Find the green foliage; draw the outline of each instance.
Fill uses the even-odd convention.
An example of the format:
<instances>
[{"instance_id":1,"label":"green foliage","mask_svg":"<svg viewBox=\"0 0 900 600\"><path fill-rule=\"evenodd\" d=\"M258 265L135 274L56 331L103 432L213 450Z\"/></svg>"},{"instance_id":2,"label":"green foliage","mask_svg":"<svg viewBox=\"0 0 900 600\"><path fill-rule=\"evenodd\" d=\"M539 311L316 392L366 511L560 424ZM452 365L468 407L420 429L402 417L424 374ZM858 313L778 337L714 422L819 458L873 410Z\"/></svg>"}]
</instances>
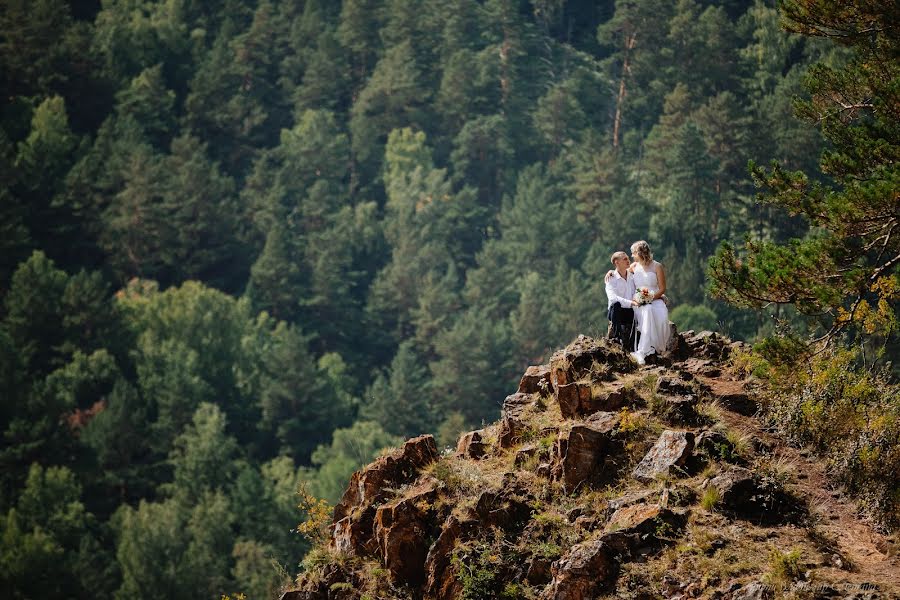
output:
<instances>
[{"instance_id":1,"label":"green foliage","mask_svg":"<svg viewBox=\"0 0 900 600\"><path fill-rule=\"evenodd\" d=\"M898 289L893 222L896 44L881 4L781 3L792 33L782 31L779 11L763 1L605 2L432 0L89 2L11 0L0 13L0 241L0 508L3 519L2 584L11 597L219 597L223 594L271 595L280 577L272 563L295 565L309 546L289 528L298 521L295 492L300 478L335 500L351 472L401 436L435 431L442 447L455 445L459 433L495 416L523 370L578 333L600 335L605 328L602 282L610 253L647 238L665 266L679 328L717 326L746 339L774 332L768 318L706 298L704 264L719 242L729 241L712 265L716 294L755 308L773 300L797 306L775 309L777 319L866 335L892 359ZM86 516L77 544L61 540L18 506L33 464L68 469ZM745 367L768 377L795 371L799 338L780 326ZM890 446L865 440L855 463L874 480ZM754 177L772 189L776 202L752 203ZM623 412L620 429L635 439L647 423ZM496 584L487 596L526 596L534 590ZM779 160L780 168L746 173L749 160ZM492 587L477 573L495 566L487 554L468 587ZM792 115L794 97L822 132ZM814 174L824 138L829 145L821 177ZM831 414L827 406L810 411L808 427ZM890 437L889 419L866 434ZM839 36L842 48L811 36Z\"/></svg>"},{"instance_id":2,"label":"green foliage","mask_svg":"<svg viewBox=\"0 0 900 600\"><path fill-rule=\"evenodd\" d=\"M136 509L123 505L115 518L118 528L118 540L117 557L122 570L122 585L116 593L116 598L147 598L164 594L170 598L216 597L225 586L233 541L232 518L225 496L220 493L206 494L194 508L185 507L174 498L158 504L142 501Z\"/></svg>"},{"instance_id":3,"label":"green foliage","mask_svg":"<svg viewBox=\"0 0 900 600\"><path fill-rule=\"evenodd\" d=\"M832 38L852 49L852 56L836 66L822 62L814 66L806 82L812 98L797 105L800 115L817 123L832 146L821 156L820 169L831 180L821 183L809 174L775 162L769 171L753 166L754 179L764 189L763 200L805 218L815 233L786 245L759 239L749 239L741 250L725 243L710 262L711 290L714 295L739 305L760 306L765 303L793 304L801 313L816 315L830 342L839 332L890 339L896 332L897 312L896 257L900 248L896 239L882 230L896 221L896 189L897 119L891 107L896 105L897 39L887 29L871 28L890 12L886 4L876 3L863 9L848 5L837 7L825 2L785 2L782 6L788 27L801 34ZM862 30L872 31L871 39L858 32Z\"/></svg>"},{"instance_id":4,"label":"green foliage","mask_svg":"<svg viewBox=\"0 0 900 600\"><path fill-rule=\"evenodd\" d=\"M861 365L859 353L853 350L838 349L815 356L807 369L793 369L776 372L771 381L771 404L768 408L768 417L788 435L812 446L826 457L831 464L834 475L848 487L876 517L892 528L900 524L900 498L897 493L899 485L897 466L900 459L900 389L884 370Z\"/></svg>"},{"instance_id":5,"label":"green foliage","mask_svg":"<svg viewBox=\"0 0 900 600\"><path fill-rule=\"evenodd\" d=\"M768 581L784 586L788 585L802 576L803 566L801 562L801 552L795 549L785 553L773 548L770 553L768 560L770 569L767 575Z\"/></svg>"},{"instance_id":6,"label":"green foliage","mask_svg":"<svg viewBox=\"0 0 900 600\"><path fill-rule=\"evenodd\" d=\"M362 407L360 413L363 418L379 423L391 434L409 437L434 432L441 419L437 408L430 403L431 394L428 388L429 377L427 366L415 349L413 344L408 341L401 344L391 364L389 374L378 375L366 394L366 402Z\"/></svg>"},{"instance_id":7,"label":"green foliage","mask_svg":"<svg viewBox=\"0 0 900 600\"><path fill-rule=\"evenodd\" d=\"M670 320L677 326L680 331L685 331L689 330L700 331L709 330L714 332L717 328L717 320L716 313L708 307L701 305L697 305L681 304L673 309L670 314Z\"/></svg>"},{"instance_id":8,"label":"green foliage","mask_svg":"<svg viewBox=\"0 0 900 600\"><path fill-rule=\"evenodd\" d=\"M716 507L720 500L720 495L718 489L714 486L710 485L705 489L700 501L700 505L707 511L713 511Z\"/></svg>"},{"instance_id":9,"label":"green foliage","mask_svg":"<svg viewBox=\"0 0 900 600\"><path fill-rule=\"evenodd\" d=\"M203 403L197 409L193 416L191 424L186 427L183 433L176 438L169 458L174 470L174 479L171 485L172 494L189 503L196 503L207 492L222 489L224 483L233 480L234 459L238 448L236 442L225 434L225 416L215 404Z\"/></svg>"},{"instance_id":10,"label":"green foliage","mask_svg":"<svg viewBox=\"0 0 900 600\"><path fill-rule=\"evenodd\" d=\"M367 421L358 421L348 428L334 430L331 445L320 445L313 454L311 460L315 468L308 471L305 477L309 483L309 491L314 497L323 498L332 504L337 503L346 488L350 475L359 468L372 461L384 448L399 445L403 439L386 433L378 423Z\"/></svg>"},{"instance_id":11,"label":"green foliage","mask_svg":"<svg viewBox=\"0 0 900 600\"><path fill-rule=\"evenodd\" d=\"M90 539L89 529L93 522L93 515L87 512L81 500L82 491L74 473L65 467L50 467L45 469L34 463L29 470L27 479L16 504L0 521L0 581L15 599L45 595L60 597L85 593L80 584L85 573L78 573L84 566L79 550L85 548L84 542ZM59 577L46 578L48 572L58 573ZM88 567L91 571L96 572L97 568Z\"/></svg>"},{"instance_id":12,"label":"green foliage","mask_svg":"<svg viewBox=\"0 0 900 600\"><path fill-rule=\"evenodd\" d=\"M494 552L491 546L487 544L482 544L471 548L461 548L453 555L452 562L458 573L458 578L462 586L462 598L469 600L491 597L496 593L498 584L498 576L499 558Z\"/></svg>"}]
</instances>

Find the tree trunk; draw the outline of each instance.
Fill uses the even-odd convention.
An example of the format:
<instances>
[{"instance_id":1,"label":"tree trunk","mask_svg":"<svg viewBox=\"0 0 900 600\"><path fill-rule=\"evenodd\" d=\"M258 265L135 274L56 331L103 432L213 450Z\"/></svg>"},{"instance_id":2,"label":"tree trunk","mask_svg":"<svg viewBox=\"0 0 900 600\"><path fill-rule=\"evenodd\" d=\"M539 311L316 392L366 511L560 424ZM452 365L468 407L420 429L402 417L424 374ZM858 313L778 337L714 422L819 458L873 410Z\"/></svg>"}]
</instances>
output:
<instances>
[{"instance_id":1,"label":"tree trunk","mask_svg":"<svg viewBox=\"0 0 900 600\"><path fill-rule=\"evenodd\" d=\"M619 135L622 107L626 93L626 78L630 70L629 61L629 53L634 48L636 40L636 33L632 33L626 40L622 72L617 100L614 120L613 141L613 148L617 150L619 143Z\"/></svg>"}]
</instances>

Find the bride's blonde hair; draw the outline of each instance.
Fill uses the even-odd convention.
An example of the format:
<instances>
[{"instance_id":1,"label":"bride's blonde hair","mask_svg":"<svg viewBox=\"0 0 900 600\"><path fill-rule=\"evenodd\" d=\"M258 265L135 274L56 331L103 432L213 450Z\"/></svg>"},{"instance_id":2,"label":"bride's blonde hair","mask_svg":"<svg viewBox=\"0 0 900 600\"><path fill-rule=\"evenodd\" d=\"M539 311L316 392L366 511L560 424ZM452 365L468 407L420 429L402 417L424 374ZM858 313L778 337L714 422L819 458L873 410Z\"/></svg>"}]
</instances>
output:
<instances>
[{"instance_id":1,"label":"bride's blonde hair","mask_svg":"<svg viewBox=\"0 0 900 600\"><path fill-rule=\"evenodd\" d=\"M631 245L631 253L639 258L639 262L649 262L653 260L653 255L649 245L645 240L640 240Z\"/></svg>"}]
</instances>

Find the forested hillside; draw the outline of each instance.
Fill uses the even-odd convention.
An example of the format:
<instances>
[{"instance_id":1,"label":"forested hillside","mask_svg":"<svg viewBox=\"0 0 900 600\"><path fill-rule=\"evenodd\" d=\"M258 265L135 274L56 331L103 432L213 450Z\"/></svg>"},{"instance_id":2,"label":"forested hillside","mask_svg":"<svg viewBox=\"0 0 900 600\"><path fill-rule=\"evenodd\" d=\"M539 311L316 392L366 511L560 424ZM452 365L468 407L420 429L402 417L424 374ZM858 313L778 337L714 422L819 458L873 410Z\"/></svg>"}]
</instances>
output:
<instances>
[{"instance_id":1,"label":"forested hillside","mask_svg":"<svg viewBox=\"0 0 900 600\"><path fill-rule=\"evenodd\" d=\"M739 310L706 296L706 262L722 241L739 242L746 236L779 243L806 233L808 222L757 200L748 160L814 174L824 145L816 128L792 115L810 65L842 65L849 52L827 40L784 32L774 3L761 0L344 0L9 0L0 4L0 493L0 586L17 598L214 598L237 591L264 599L283 578L273 562L293 574L307 547L297 533L297 486L335 502L354 469L405 437L430 431L446 446L462 431L494 419L522 371L580 333L606 332L603 280L611 253L646 238L668 270L671 317L681 330L711 328L747 341L774 330L770 312Z\"/></svg>"}]
</instances>

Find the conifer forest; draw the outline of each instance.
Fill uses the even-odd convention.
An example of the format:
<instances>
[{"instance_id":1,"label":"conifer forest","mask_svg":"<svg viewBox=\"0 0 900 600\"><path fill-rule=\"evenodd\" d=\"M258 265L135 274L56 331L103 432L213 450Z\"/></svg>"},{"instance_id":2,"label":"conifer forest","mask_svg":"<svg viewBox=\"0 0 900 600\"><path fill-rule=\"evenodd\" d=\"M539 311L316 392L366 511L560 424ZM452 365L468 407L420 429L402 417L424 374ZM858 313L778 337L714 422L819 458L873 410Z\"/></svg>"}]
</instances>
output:
<instances>
[{"instance_id":1,"label":"conifer forest","mask_svg":"<svg viewBox=\"0 0 900 600\"><path fill-rule=\"evenodd\" d=\"M310 547L299 533L298 488L334 504L355 469L410 436L433 433L440 448L454 446L460 433L494 420L522 373L579 334L602 337L607 329L604 281L612 253L644 238L667 271L670 318L680 330L713 330L757 345L767 360L801 355L809 343L854 350L847 364L890 371L898 352L900 233L900 14L890 1L740 0L5 0L0 3L0 530L0 586L10 598L219 599L224 593L271 599ZM895 460L900 466L900 394L883 401Z\"/></svg>"}]
</instances>

